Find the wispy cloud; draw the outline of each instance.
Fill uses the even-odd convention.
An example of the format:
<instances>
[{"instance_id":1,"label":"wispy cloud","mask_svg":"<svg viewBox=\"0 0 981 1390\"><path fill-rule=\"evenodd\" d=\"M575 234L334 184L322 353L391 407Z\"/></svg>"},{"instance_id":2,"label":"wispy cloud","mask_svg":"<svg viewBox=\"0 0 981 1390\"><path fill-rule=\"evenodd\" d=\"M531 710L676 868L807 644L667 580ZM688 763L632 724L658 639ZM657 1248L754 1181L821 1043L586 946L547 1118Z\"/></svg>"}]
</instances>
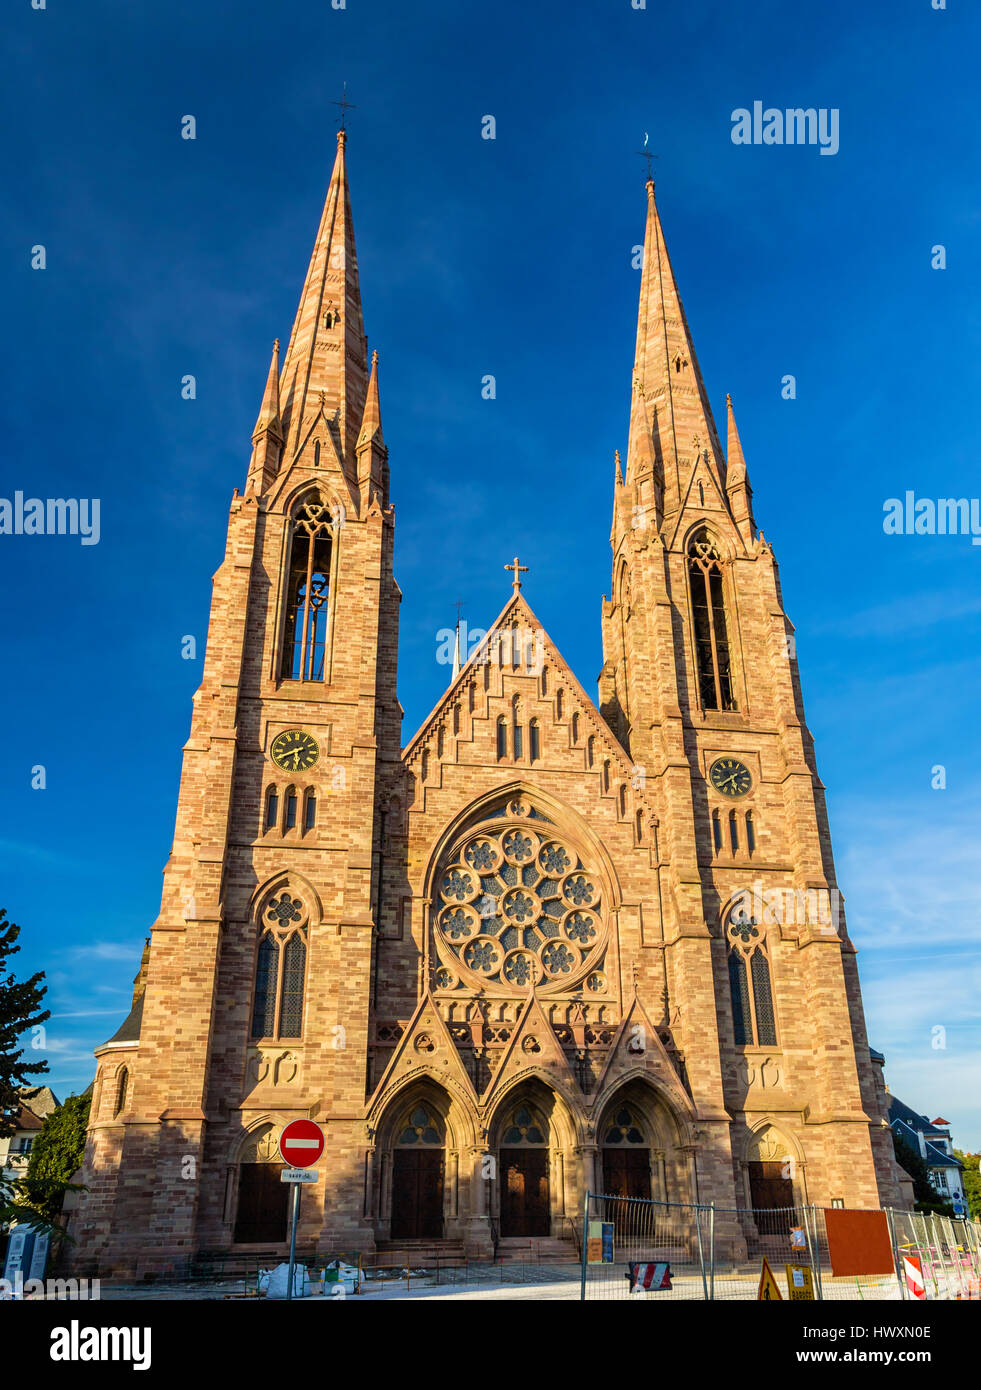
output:
<instances>
[{"instance_id":1,"label":"wispy cloud","mask_svg":"<svg viewBox=\"0 0 981 1390\"><path fill-rule=\"evenodd\" d=\"M848 614L834 613L811 624L812 632L834 632L845 636L864 637L890 637L908 632L912 629L923 629L958 621L976 614L981 616L981 596L966 596L961 592L935 591L921 594L907 594L901 599Z\"/></svg>"},{"instance_id":2,"label":"wispy cloud","mask_svg":"<svg viewBox=\"0 0 981 1390\"><path fill-rule=\"evenodd\" d=\"M839 842L847 846L839 857L838 876L846 896L849 926L857 944L865 950L893 950L907 943L917 948L981 943L981 919L977 889L981 866L977 828L980 821L978 798L954 798L947 792L936 792L937 813L932 821L925 818L919 806L848 801L841 806L835 819Z\"/></svg>"},{"instance_id":3,"label":"wispy cloud","mask_svg":"<svg viewBox=\"0 0 981 1390\"><path fill-rule=\"evenodd\" d=\"M140 953L140 944L105 942L91 942L84 945L71 948L70 954L77 958L92 958L115 961L139 961Z\"/></svg>"}]
</instances>

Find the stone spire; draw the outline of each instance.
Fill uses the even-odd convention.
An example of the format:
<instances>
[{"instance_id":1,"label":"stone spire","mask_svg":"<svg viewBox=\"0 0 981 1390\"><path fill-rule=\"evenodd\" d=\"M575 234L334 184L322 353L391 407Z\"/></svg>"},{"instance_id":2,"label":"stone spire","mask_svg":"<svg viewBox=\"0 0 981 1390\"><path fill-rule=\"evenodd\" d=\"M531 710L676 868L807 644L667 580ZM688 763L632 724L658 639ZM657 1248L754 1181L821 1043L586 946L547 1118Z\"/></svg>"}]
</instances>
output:
<instances>
[{"instance_id":1,"label":"stone spire","mask_svg":"<svg viewBox=\"0 0 981 1390\"><path fill-rule=\"evenodd\" d=\"M724 465L718 437L656 207L654 182L647 180L647 217L632 392L626 478L640 489L641 500L660 505L662 494L664 516L670 516L681 505L698 456L707 453L709 466L724 489Z\"/></svg>"},{"instance_id":2,"label":"stone spire","mask_svg":"<svg viewBox=\"0 0 981 1390\"><path fill-rule=\"evenodd\" d=\"M749 543L754 539L755 525L752 510L752 489L750 485L744 457L735 419L731 396L727 393L727 450L726 489L732 515L745 541Z\"/></svg>"},{"instance_id":3,"label":"stone spire","mask_svg":"<svg viewBox=\"0 0 981 1390\"><path fill-rule=\"evenodd\" d=\"M279 339L274 342L270 365L260 410L252 436L253 450L246 485L246 494L256 491L262 492L275 475L279 465L283 436L280 414L279 387Z\"/></svg>"},{"instance_id":4,"label":"stone spire","mask_svg":"<svg viewBox=\"0 0 981 1390\"><path fill-rule=\"evenodd\" d=\"M378 381L378 354L376 350L372 355L366 401L356 448L358 482L362 498L367 501L377 497L382 506L388 506L389 477L388 468L388 451L383 438L380 409Z\"/></svg>"},{"instance_id":5,"label":"stone spire","mask_svg":"<svg viewBox=\"0 0 981 1390\"><path fill-rule=\"evenodd\" d=\"M383 449L384 447L380 409L378 382L378 352L373 350L371 361L371 367L366 400L358 441L358 447L373 440Z\"/></svg>"},{"instance_id":6,"label":"stone spire","mask_svg":"<svg viewBox=\"0 0 981 1390\"><path fill-rule=\"evenodd\" d=\"M323 413L344 471L353 484L356 480L356 446L365 411L368 377L359 280L345 159L346 130L337 133L337 152L325 204L285 357L281 379L284 394L283 421L285 440L284 461L289 466L318 418Z\"/></svg>"}]
</instances>

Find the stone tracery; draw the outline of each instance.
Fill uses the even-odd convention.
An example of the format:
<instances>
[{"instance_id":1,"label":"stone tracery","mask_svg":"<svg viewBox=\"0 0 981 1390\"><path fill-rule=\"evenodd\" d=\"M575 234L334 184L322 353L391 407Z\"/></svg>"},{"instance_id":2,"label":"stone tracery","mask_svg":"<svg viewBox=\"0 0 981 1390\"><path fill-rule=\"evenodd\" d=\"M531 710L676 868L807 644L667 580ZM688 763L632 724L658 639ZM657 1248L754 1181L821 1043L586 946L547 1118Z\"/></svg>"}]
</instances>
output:
<instances>
[{"instance_id":1,"label":"stone tracery","mask_svg":"<svg viewBox=\"0 0 981 1390\"><path fill-rule=\"evenodd\" d=\"M508 993L525 992L533 985L550 992L578 988L598 963L607 939L606 898L596 864L587 862L575 840L519 796L486 814L459 837L446 856L435 881L433 928L438 958L434 978L438 989L454 989L461 983L481 989L491 982Z\"/></svg>"}]
</instances>

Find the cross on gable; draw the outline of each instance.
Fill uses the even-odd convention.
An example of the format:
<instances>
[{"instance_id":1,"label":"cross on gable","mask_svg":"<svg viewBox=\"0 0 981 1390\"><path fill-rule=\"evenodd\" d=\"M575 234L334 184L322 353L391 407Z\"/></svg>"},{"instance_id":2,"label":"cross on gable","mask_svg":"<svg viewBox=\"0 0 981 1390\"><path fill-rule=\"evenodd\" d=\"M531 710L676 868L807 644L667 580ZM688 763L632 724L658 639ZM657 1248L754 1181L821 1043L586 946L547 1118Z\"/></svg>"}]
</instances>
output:
<instances>
[{"instance_id":1,"label":"cross on gable","mask_svg":"<svg viewBox=\"0 0 981 1390\"><path fill-rule=\"evenodd\" d=\"M520 565L517 556L515 556L512 563L504 566L507 571L514 571L513 590L521 590L520 572L528 572L528 566Z\"/></svg>"}]
</instances>

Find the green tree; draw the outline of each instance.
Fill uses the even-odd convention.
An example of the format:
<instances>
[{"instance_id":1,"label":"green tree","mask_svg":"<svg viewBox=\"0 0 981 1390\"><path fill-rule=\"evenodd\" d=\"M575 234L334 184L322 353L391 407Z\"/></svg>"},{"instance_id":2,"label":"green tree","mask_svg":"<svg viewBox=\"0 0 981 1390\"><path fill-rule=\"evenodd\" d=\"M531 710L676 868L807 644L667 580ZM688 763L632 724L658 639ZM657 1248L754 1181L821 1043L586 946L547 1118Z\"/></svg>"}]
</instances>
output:
<instances>
[{"instance_id":1,"label":"green tree","mask_svg":"<svg viewBox=\"0 0 981 1390\"><path fill-rule=\"evenodd\" d=\"M21 928L6 919L6 912L0 908L0 1137L7 1137L15 1131L17 1118L22 1101L31 1101L31 1079L48 1072L46 1061L26 1062L24 1049L16 1045L25 1032L46 1022L50 1016L49 1010L41 1010L45 992L43 972L38 972L25 981L18 981L10 969L9 961L21 948L16 944ZM19 1222L29 1222L39 1229L51 1229L49 1220L41 1213L35 1211L26 1198L23 1179L6 1179L0 1176L0 1228Z\"/></svg>"},{"instance_id":2,"label":"green tree","mask_svg":"<svg viewBox=\"0 0 981 1390\"><path fill-rule=\"evenodd\" d=\"M30 1085L30 1079L48 1071L48 1064L43 1060L27 1063L23 1047L17 1048L17 1042L27 1029L41 1025L51 1016L48 1010L41 1010L45 991L43 972L38 972L25 981L18 981L10 970L8 960L21 949L16 943L21 928L6 919L6 911L0 908L0 1137L10 1136L16 1128L16 1119L22 1098L20 1092Z\"/></svg>"},{"instance_id":3,"label":"green tree","mask_svg":"<svg viewBox=\"0 0 981 1390\"><path fill-rule=\"evenodd\" d=\"M981 1153L970 1153L954 1149L954 1156L964 1164L962 1178L970 1216L976 1220L981 1219Z\"/></svg>"},{"instance_id":4,"label":"green tree","mask_svg":"<svg viewBox=\"0 0 981 1390\"><path fill-rule=\"evenodd\" d=\"M71 1096L44 1120L43 1126L33 1145L23 1185L24 1199L32 1208L52 1221L60 1214L64 1195L70 1184L69 1180L81 1165L84 1154L87 1125L90 1107L90 1096Z\"/></svg>"}]
</instances>

